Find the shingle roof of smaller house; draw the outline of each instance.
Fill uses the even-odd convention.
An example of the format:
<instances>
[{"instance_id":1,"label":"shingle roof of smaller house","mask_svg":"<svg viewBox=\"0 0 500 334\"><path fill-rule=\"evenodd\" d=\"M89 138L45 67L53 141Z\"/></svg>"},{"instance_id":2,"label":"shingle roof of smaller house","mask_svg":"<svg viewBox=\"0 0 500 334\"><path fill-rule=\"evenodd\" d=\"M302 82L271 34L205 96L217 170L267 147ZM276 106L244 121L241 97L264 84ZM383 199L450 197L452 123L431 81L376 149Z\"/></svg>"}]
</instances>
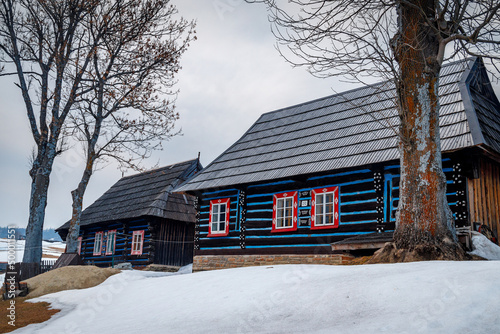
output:
<instances>
[{"instance_id":1,"label":"shingle roof of smaller house","mask_svg":"<svg viewBox=\"0 0 500 334\"><path fill-rule=\"evenodd\" d=\"M174 188L185 181L196 172L202 168L198 159L195 159L134 175L123 177L99 198L82 212L81 226L110 221L150 216L164 218L186 222L195 222L195 213L192 196L170 193ZM70 228L68 222L56 230L62 230Z\"/></svg>"},{"instance_id":2,"label":"shingle roof of smaller house","mask_svg":"<svg viewBox=\"0 0 500 334\"><path fill-rule=\"evenodd\" d=\"M399 159L397 130L399 119L395 106L395 91L393 82L383 82L372 86L368 86L263 114L241 138L196 176L175 191L193 191L287 178L312 173L318 173ZM441 70L439 91L440 101L440 130L442 150L446 152L477 145L485 145L500 153L500 105L492 90L481 59L475 58L446 64Z\"/></svg>"}]
</instances>

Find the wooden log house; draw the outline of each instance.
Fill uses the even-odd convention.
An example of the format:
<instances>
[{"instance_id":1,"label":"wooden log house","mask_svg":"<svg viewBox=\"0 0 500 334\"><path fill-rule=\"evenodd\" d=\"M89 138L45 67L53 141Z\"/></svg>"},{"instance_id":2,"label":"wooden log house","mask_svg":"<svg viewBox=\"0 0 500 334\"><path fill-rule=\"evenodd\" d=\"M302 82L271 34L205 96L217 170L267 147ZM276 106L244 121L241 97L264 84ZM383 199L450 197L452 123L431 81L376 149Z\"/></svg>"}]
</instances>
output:
<instances>
[{"instance_id":1,"label":"wooden log house","mask_svg":"<svg viewBox=\"0 0 500 334\"><path fill-rule=\"evenodd\" d=\"M176 190L195 195L198 215L195 230L194 270L202 270L251 265L285 263L340 263L345 259L340 251L368 248L375 249L391 239L395 228L400 170L397 131L399 119L395 107L395 89L389 81L263 114L242 137L194 178ZM448 64L442 68L439 87L442 166L447 179L447 197L457 227L486 224L497 234L500 229L500 104L493 91L481 58L475 58Z\"/></svg>"},{"instance_id":2,"label":"wooden log house","mask_svg":"<svg viewBox=\"0 0 500 334\"><path fill-rule=\"evenodd\" d=\"M171 191L177 186L188 180L202 168L200 161L196 159L122 178L97 200L82 212L79 242L79 253L85 264L91 264L102 267L107 267L128 261L134 267L142 267L152 263L165 265L180 266L192 263L195 214L194 197L184 194L175 194ZM56 230L65 241L68 232L69 222Z\"/></svg>"}]
</instances>

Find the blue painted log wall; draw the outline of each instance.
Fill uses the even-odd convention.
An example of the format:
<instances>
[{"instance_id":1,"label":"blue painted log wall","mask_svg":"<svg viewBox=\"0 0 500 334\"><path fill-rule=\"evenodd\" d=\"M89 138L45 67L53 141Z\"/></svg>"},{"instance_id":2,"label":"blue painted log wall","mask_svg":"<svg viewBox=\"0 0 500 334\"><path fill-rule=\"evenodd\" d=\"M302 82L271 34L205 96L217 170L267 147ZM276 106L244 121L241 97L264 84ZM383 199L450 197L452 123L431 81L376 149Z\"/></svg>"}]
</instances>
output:
<instances>
[{"instance_id":1,"label":"blue painted log wall","mask_svg":"<svg viewBox=\"0 0 500 334\"><path fill-rule=\"evenodd\" d=\"M233 188L212 190L202 193L197 202L198 212L198 221L195 227L195 255L226 254L252 254L329 253L331 243L350 237L380 231L393 231L395 226L395 215L399 198L399 162L388 164L355 169L323 175L314 175L294 180L279 180L258 184L254 184ZM338 228L312 230L310 226L310 192L314 188L338 186L340 190L340 222ZM298 191L299 211L309 214L301 217L305 221L309 218L307 225L298 225L296 231L286 232L272 232L273 195L278 193ZM467 224L466 181L461 172L460 163L446 157L443 161L443 168L447 178L447 199L456 219L457 226ZM230 230L228 235L223 237L208 237L210 200L230 198ZM300 207L306 201L308 205Z\"/></svg>"}]
</instances>

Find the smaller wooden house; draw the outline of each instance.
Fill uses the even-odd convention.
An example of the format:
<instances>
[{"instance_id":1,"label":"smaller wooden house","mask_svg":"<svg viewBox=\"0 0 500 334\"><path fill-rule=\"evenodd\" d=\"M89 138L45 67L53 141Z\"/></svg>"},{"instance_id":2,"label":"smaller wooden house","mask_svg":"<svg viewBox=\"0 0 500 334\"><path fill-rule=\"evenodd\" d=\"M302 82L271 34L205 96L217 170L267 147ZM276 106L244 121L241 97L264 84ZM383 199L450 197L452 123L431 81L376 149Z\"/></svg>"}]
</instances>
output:
<instances>
[{"instance_id":1,"label":"smaller wooden house","mask_svg":"<svg viewBox=\"0 0 500 334\"><path fill-rule=\"evenodd\" d=\"M78 251L84 263L106 267L129 261L135 267L141 267L152 263L165 265L180 266L192 263L195 214L193 196L172 193L173 189L193 177L202 167L198 159L196 159L122 178L90 206L82 212ZM69 221L56 230L65 241L68 232Z\"/></svg>"},{"instance_id":2,"label":"smaller wooden house","mask_svg":"<svg viewBox=\"0 0 500 334\"><path fill-rule=\"evenodd\" d=\"M343 262L344 250L375 248L392 239L399 200L400 171L397 130L400 120L395 107L396 95L392 82L384 82L368 86L263 114L243 136L190 181L176 190L197 196L198 219L196 224L194 270L263 264L296 263L334 264ZM500 232L500 104L494 93L481 59L476 58L450 63L442 68L440 78L440 128L443 170L447 179L447 199L457 227L487 226L495 233Z\"/></svg>"}]
</instances>

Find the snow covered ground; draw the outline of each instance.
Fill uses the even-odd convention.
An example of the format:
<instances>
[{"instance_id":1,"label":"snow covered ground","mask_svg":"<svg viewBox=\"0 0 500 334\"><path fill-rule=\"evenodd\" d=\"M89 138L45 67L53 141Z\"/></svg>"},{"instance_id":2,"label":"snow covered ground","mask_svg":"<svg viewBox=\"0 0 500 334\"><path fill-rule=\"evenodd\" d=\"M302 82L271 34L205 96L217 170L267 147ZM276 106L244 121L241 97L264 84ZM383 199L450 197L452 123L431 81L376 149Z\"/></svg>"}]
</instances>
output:
<instances>
[{"instance_id":1,"label":"snow covered ground","mask_svg":"<svg viewBox=\"0 0 500 334\"><path fill-rule=\"evenodd\" d=\"M50 242L42 241L42 250L43 254L42 259L43 260L51 262L55 262L60 255L64 253L65 247L65 243L61 242ZM9 250L9 239L5 238L0 238L0 262L8 262ZM15 262L21 262L24 252L25 244L25 240L15 240L14 249L15 258ZM0 274L0 284L3 283L4 278L4 274Z\"/></svg>"},{"instance_id":2,"label":"snow covered ground","mask_svg":"<svg viewBox=\"0 0 500 334\"><path fill-rule=\"evenodd\" d=\"M46 301L63 310L46 323L32 325L18 330L14 333L223 333L495 333L500 327L500 261L472 261L468 262L427 262L348 266L287 265L233 269L180 275L137 271L125 271L111 277L100 285L89 289L65 291L41 297L35 301Z\"/></svg>"},{"instance_id":3,"label":"snow covered ground","mask_svg":"<svg viewBox=\"0 0 500 334\"><path fill-rule=\"evenodd\" d=\"M64 252L65 248L65 244L62 242L49 242L43 241L42 244L43 257L41 258L44 260L55 260ZM9 239L4 238L0 238L0 262L7 262L8 256L8 251ZM16 262L21 262L24 252L25 244L25 240L15 240L15 248Z\"/></svg>"},{"instance_id":4,"label":"snow covered ground","mask_svg":"<svg viewBox=\"0 0 500 334\"><path fill-rule=\"evenodd\" d=\"M135 271L125 271L110 278L94 288L64 291L38 298L32 301L46 301L62 311L46 322L19 329L14 333L149 333L343 333L497 333L500 326L500 261L436 262L349 266L282 265L191 273L191 267L185 267L177 274ZM500 248L480 235L474 235L475 254L492 259L500 259Z\"/></svg>"},{"instance_id":5,"label":"snow covered ground","mask_svg":"<svg viewBox=\"0 0 500 334\"><path fill-rule=\"evenodd\" d=\"M492 242L482 234L478 232L472 232L472 239L473 251L469 253L472 254L477 255L489 260L500 260L500 249L497 245Z\"/></svg>"}]
</instances>

